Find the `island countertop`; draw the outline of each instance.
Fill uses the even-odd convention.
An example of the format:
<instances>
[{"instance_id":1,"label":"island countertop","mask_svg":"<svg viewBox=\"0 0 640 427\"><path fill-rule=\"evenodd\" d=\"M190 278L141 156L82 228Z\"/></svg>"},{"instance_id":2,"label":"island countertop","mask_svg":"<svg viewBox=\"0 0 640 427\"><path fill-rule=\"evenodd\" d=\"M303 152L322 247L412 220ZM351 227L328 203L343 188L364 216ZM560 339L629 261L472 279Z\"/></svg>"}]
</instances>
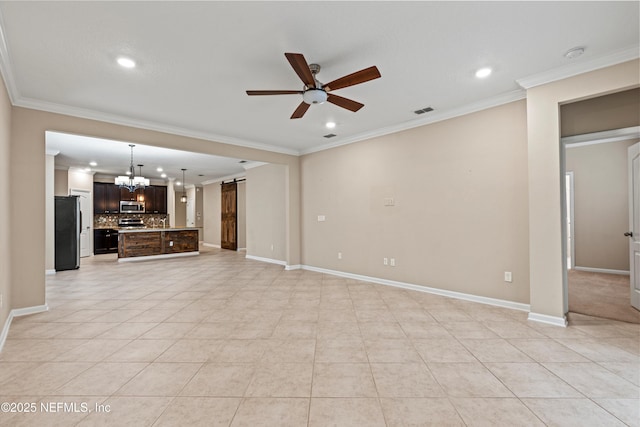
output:
<instances>
[{"instance_id":1,"label":"island countertop","mask_svg":"<svg viewBox=\"0 0 640 427\"><path fill-rule=\"evenodd\" d=\"M124 227L120 228L116 227L111 229L118 230L119 233L128 233L149 232L153 232L166 231L164 232L173 231L198 231L198 228L194 227L168 227L164 228L160 227L156 228L132 227Z\"/></svg>"},{"instance_id":2,"label":"island countertop","mask_svg":"<svg viewBox=\"0 0 640 427\"><path fill-rule=\"evenodd\" d=\"M119 230L118 235L118 260L120 261L136 259L161 258L180 256L199 255L199 249L198 228L192 227L186 227L182 228L153 228L131 229Z\"/></svg>"}]
</instances>

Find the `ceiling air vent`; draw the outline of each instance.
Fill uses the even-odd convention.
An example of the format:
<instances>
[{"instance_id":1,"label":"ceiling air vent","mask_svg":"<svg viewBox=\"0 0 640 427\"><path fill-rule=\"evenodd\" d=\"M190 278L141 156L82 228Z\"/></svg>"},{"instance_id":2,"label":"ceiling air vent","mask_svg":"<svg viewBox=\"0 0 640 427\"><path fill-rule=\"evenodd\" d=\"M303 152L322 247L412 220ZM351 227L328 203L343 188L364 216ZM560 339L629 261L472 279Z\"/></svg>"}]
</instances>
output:
<instances>
[{"instance_id":1,"label":"ceiling air vent","mask_svg":"<svg viewBox=\"0 0 640 427\"><path fill-rule=\"evenodd\" d=\"M323 136L326 138L332 138L338 135L331 133Z\"/></svg>"},{"instance_id":2,"label":"ceiling air vent","mask_svg":"<svg viewBox=\"0 0 640 427\"><path fill-rule=\"evenodd\" d=\"M427 107L422 109L416 110L413 112L418 115L433 111L433 108L431 107Z\"/></svg>"}]
</instances>

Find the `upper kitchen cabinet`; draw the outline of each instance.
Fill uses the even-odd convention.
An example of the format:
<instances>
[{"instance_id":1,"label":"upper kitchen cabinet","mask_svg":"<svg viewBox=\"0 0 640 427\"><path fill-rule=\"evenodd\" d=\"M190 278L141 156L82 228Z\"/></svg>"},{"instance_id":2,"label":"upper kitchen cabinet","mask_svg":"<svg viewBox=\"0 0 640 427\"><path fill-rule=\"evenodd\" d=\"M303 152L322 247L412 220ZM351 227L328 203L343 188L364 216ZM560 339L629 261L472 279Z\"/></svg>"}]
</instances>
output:
<instances>
[{"instance_id":1,"label":"upper kitchen cabinet","mask_svg":"<svg viewBox=\"0 0 640 427\"><path fill-rule=\"evenodd\" d=\"M146 213L167 214L167 186L147 186L144 190L140 189L130 193L128 189L122 189L116 185L108 183L94 182L94 214L116 214L120 213L120 201L144 201Z\"/></svg>"},{"instance_id":2,"label":"upper kitchen cabinet","mask_svg":"<svg viewBox=\"0 0 640 427\"><path fill-rule=\"evenodd\" d=\"M167 214L167 186L150 186L145 188L145 209L146 213L161 214Z\"/></svg>"},{"instance_id":3,"label":"upper kitchen cabinet","mask_svg":"<svg viewBox=\"0 0 640 427\"><path fill-rule=\"evenodd\" d=\"M120 188L113 184L105 183L95 182L93 186L94 208L94 214L110 214L119 213Z\"/></svg>"},{"instance_id":4,"label":"upper kitchen cabinet","mask_svg":"<svg viewBox=\"0 0 640 427\"><path fill-rule=\"evenodd\" d=\"M121 201L143 201L144 191L145 190L140 189L136 189L133 193L126 188L122 188L121 187L119 196Z\"/></svg>"}]
</instances>

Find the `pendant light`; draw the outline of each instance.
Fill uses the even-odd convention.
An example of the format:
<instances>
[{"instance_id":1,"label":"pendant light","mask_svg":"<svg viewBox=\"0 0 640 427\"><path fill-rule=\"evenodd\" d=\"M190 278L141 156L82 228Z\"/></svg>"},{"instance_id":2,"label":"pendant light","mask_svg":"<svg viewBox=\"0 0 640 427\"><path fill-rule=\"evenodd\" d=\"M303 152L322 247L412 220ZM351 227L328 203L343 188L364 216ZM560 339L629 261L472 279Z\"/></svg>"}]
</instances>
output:
<instances>
[{"instance_id":1,"label":"pendant light","mask_svg":"<svg viewBox=\"0 0 640 427\"><path fill-rule=\"evenodd\" d=\"M180 199L180 200L182 203L186 203L187 201L186 191L185 186L185 173L186 169L182 168L183 180L182 178L183 193Z\"/></svg>"},{"instance_id":2,"label":"pendant light","mask_svg":"<svg viewBox=\"0 0 640 427\"><path fill-rule=\"evenodd\" d=\"M135 176L135 172L133 160L133 148L136 145L129 144L131 152L131 160L128 172L127 171L128 175L121 176L115 177L115 184L121 188L125 188L129 190L129 192L135 192L135 190L140 188L143 189L147 186L149 186L149 179L146 179L142 176Z\"/></svg>"},{"instance_id":3,"label":"pendant light","mask_svg":"<svg viewBox=\"0 0 640 427\"><path fill-rule=\"evenodd\" d=\"M137 201L140 202L144 202L145 199L144 194L144 188L146 187L141 187L141 190L137 197ZM140 164L136 165L139 167L139 174L138 176L142 177L142 167L145 165Z\"/></svg>"}]
</instances>

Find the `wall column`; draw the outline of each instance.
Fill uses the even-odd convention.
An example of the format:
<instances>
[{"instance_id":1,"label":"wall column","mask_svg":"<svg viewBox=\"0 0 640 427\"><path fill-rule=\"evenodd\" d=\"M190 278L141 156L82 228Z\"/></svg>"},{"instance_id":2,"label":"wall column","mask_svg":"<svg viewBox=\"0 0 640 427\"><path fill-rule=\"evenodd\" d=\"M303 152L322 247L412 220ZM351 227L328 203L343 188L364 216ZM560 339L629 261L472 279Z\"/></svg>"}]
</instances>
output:
<instances>
[{"instance_id":1,"label":"wall column","mask_svg":"<svg viewBox=\"0 0 640 427\"><path fill-rule=\"evenodd\" d=\"M527 115L528 137L530 281L530 310L529 319L559 325L566 325L566 314L568 310L568 300L566 280L565 257L566 253L565 242L566 231L562 213L563 209L564 177L562 151L560 140L560 114L559 109L561 104L633 88L640 86L639 61L635 60L546 84L527 87Z\"/></svg>"}]
</instances>

